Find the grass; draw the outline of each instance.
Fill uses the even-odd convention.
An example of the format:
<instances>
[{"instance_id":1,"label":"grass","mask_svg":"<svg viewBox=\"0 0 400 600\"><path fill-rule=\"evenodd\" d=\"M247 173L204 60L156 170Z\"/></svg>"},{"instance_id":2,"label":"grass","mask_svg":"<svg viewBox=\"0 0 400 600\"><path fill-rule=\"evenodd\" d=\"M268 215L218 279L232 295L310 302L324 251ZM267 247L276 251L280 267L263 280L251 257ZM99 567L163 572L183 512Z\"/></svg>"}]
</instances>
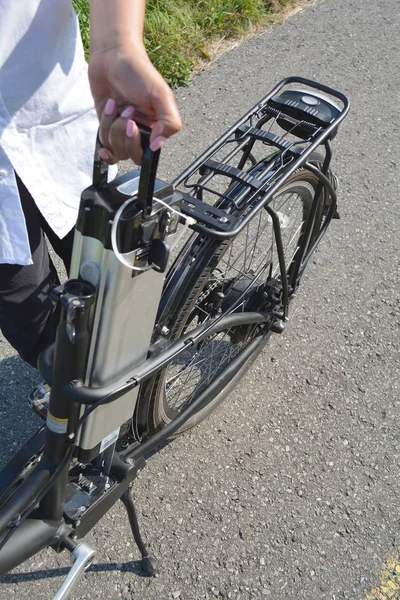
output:
<instances>
[{"instance_id":1,"label":"grass","mask_svg":"<svg viewBox=\"0 0 400 600\"><path fill-rule=\"evenodd\" d=\"M76 12L77 12L79 20L82 39L85 50L86 58L88 58L89 54L89 0L73 0L73 4Z\"/></svg>"},{"instance_id":2,"label":"grass","mask_svg":"<svg viewBox=\"0 0 400 600\"><path fill-rule=\"evenodd\" d=\"M276 19L279 11L289 4L294 4L292 0L147 0L145 31L145 44L151 60L156 67L173 87L186 84L194 68L203 60L210 60L212 56L212 49L218 41L244 35L263 23ZM73 0L74 6L79 18L85 50L88 56L89 28L88 0Z\"/></svg>"}]
</instances>

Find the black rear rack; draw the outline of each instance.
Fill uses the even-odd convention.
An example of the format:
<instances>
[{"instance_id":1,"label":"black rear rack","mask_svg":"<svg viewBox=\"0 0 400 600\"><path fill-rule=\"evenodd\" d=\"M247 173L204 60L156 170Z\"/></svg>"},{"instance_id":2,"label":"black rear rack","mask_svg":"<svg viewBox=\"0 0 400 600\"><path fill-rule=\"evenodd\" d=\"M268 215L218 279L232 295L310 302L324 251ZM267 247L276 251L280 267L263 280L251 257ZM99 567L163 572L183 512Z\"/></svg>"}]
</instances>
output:
<instances>
[{"instance_id":1,"label":"black rear rack","mask_svg":"<svg viewBox=\"0 0 400 600\"><path fill-rule=\"evenodd\" d=\"M236 236L270 200L276 192L296 170L305 165L311 154L319 147L324 147L326 159L321 172L326 175L331 157L329 144L349 109L349 101L343 94L319 83L299 77L290 77L283 80L266 96L249 111L182 173L173 183L182 201L181 208L182 213L195 219L196 223L190 226L194 230L214 238L224 239ZM231 214L233 207L243 209L238 217ZM300 90L292 89L295 84L308 87ZM340 101L341 107L333 101L332 97Z\"/></svg>"}]
</instances>

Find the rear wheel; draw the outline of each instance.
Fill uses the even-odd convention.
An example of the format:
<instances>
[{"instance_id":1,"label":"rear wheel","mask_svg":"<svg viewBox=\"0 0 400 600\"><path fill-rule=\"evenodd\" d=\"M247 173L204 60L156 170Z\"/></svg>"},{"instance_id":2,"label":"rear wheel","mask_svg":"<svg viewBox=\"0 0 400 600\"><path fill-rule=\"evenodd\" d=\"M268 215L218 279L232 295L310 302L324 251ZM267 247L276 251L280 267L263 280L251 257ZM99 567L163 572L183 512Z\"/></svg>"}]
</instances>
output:
<instances>
[{"instance_id":1,"label":"rear wheel","mask_svg":"<svg viewBox=\"0 0 400 600\"><path fill-rule=\"evenodd\" d=\"M266 283L276 280L279 288L280 272L271 216L263 208L236 238L222 242L195 236L190 240L173 267L166 290L163 305L168 307L168 318L161 321L168 323L168 340L175 340L192 329L227 310L243 295L239 310L262 310L265 297L262 292ZM143 392L138 404L137 423L139 434L145 435L168 424L204 390L254 337L260 334L260 326L255 324L250 326L234 327L213 335L181 355L150 381ZM269 205L275 210L279 217L286 266L288 274L296 258L310 213L318 180L317 176L306 170L300 170L293 174L286 183L275 195ZM269 336L266 331L263 341L240 369L234 373L228 384L222 386L203 408L194 414L177 433L182 432L192 427L208 415L233 389L265 345ZM324 201L321 197L309 243L313 241L320 228L323 213Z\"/></svg>"}]
</instances>

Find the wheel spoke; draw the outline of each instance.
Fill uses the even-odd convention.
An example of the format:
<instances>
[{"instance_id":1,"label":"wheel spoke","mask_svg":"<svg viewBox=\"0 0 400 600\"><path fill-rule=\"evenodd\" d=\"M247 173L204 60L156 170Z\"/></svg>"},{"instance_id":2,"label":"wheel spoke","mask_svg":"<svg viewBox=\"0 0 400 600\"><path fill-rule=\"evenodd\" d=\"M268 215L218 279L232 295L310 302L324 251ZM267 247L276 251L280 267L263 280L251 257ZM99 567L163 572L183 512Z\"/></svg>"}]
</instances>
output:
<instances>
[{"instance_id":1,"label":"wheel spoke","mask_svg":"<svg viewBox=\"0 0 400 600\"><path fill-rule=\"evenodd\" d=\"M220 254L206 284L202 286L201 291L191 309L189 317L180 330L186 332L201 323L208 322L217 312L213 305L219 292L223 292L227 298L234 289L233 299L237 299L237 293L244 294L241 306L245 306L248 296L271 277L278 276L280 269L272 220L266 210L260 210L258 215ZM244 330L244 338L235 336L236 327L204 339L198 347L191 348L166 368L164 380L166 400L170 408L179 411L192 402L222 371L256 334L259 325L253 325ZM287 269L295 256L304 226L304 201L301 193L293 188L275 196L270 202L270 206L278 215L281 229L282 243ZM302 189L311 196L312 190L303 185Z\"/></svg>"}]
</instances>

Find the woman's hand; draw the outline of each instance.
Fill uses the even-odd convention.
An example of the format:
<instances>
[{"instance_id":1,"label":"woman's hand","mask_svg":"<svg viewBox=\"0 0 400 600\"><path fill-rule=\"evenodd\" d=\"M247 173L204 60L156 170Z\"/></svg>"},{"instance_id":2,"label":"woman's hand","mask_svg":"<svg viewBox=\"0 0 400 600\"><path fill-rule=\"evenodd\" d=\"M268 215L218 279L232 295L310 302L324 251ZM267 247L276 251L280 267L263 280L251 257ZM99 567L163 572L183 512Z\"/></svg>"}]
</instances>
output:
<instances>
[{"instance_id":1,"label":"woman's hand","mask_svg":"<svg viewBox=\"0 0 400 600\"><path fill-rule=\"evenodd\" d=\"M171 89L159 73L150 62L143 44L131 39L119 45L102 48L92 53L89 63L89 79L97 113L100 121L100 139L104 147L101 152L102 157L107 163L112 164L120 160L131 159L140 164L142 154L139 131L135 121L151 127L150 146L153 151L162 147L168 137L179 131L181 127L180 115Z\"/></svg>"}]
</instances>

